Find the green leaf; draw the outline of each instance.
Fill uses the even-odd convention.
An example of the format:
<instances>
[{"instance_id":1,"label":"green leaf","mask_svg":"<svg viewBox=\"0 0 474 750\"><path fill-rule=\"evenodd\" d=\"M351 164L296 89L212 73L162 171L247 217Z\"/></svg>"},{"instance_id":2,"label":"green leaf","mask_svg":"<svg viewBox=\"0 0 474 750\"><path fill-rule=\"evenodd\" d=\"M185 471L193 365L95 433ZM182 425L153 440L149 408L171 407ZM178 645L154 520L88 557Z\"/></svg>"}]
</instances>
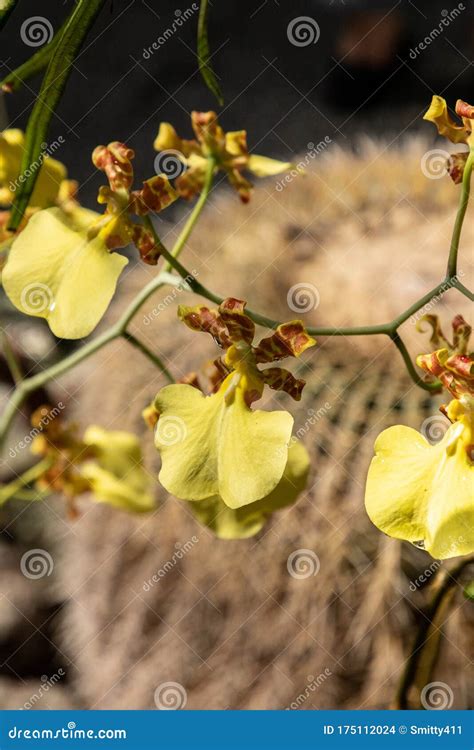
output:
<instances>
[{"instance_id":1,"label":"green leaf","mask_svg":"<svg viewBox=\"0 0 474 750\"><path fill-rule=\"evenodd\" d=\"M11 230L17 230L27 207L39 173L39 169L34 169L34 165L41 157L51 121L73 67L74 62L89 30L106 0L78 0L53 51L40 91L28 121L25 140L25 148L20 173L28 176L21 185L12 208Z\"/></svg>"},{"instance_id":2,"label":"green leaf","mask_svg":"<svg viewBox=\"0 0 474 750\"><path fill-rule=\"evenodd\" d=\"M208 37L208 0L201 0L198 23L197 52L198 53L199 67L202 77L210 91L214 94L219 104L223 105L224 101L221 89L214 71L210 63L211 56Z\"/></svg>"}]
</instances>

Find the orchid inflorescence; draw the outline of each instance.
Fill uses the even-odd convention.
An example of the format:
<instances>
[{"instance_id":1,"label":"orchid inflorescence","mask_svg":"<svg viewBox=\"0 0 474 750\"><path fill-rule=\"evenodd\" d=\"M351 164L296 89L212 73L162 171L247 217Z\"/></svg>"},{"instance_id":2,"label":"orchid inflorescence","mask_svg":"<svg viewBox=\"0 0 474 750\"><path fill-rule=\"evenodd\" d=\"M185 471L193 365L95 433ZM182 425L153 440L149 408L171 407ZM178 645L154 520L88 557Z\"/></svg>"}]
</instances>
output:
<instances>
[{"instance_id":1,"label":"orchid inflorescence","mask_svg":"<svg viewBox=\"0 0 474 750\"><path fill-rule=\"evenodd\" d=\"M245 172L261 177L276 175L293 165L249 153L245 130L224 133L215 112L192 112L193 139L182 139L170 123L161 123L154 145L159 152L172 153L182 166L177 175L155 174L134 190L133 150L119 141L94 149L93 164L106 175L109 184L99 189L98 202L105 207L103 214L81 207L63 164L45 156L28 208L16 233L8 230L13 186L19 175L23 134L19 131L5 131L0 138L0 200L3 207L0 238L6 259L2 273L2 286L13 305L24 314L45 318L55 336L68 339L85 338L97 327L116 291L118 279L128 260L119 250L134 244L142 262L156 266L163 257L167 264L112 328L46 370L19 383L1 421L3 439L18 408L32 392L120 335L129 339L172 379L158 358L128 332L127 327L137 310L158 287L188 279L190 290L218 304L178 308L178 318L193 331L210 333L220 353L213 362L201 363L183 381L164 386L142 413L155 434L155 445L161 456L160 482L167 491L186 503L195 516L221 538L242 538L258 533L273 512L293 503L306 487L310 466L308 451L292 434L294 417L287 411L254 408L267 386L299 401L305 383L279 364L284 359L298 358L316 344L317 328L306 328L301 320L279 323L247 310L245 301L232 297L221 299L200 284L178 259L205 203L216 173L222 172L245 204L251 197L252 186ZM474 360L468 348L471 329L460 315L454 319L452 341L444 336L437 316L425 315L419 324L431 326L432 351L419 356L416 362L425 376L417 372L399 335L398 326L426 303L426 296L395 320L363 332L387 334L399 349L416 384L434 393L445 387L452 400L441 408L450 425L441 441L433 446L419 432L404 426L392 426L378 437L366 487L366 508L371 519L385 534L414 543L440 559L474 552L473 450L474 402ZM76 497L90 492L99 501L132 511L153 510L152 479L146 470L136 436L89 425L83 436L60 417L40 430L32 449L41 459L36 471L25 474L25 485L33 480L40 492L60 491L68 498L69 508L76 509ZM456 277L459 236L468 196L474 153L474 108L460 100L455 107L461 123L452 121L443 98L435 96L424 118L435 123L440 134L469 149L450 158L447 169L456 184L462 183L460 207L448 263L449 287L471 295ZM156 234L151 217L180 199L191 200L200 196L171 253ZM0 498L14 497L19 483L2 488ZM270 335L257 335L256 323L272 331ZM446 279L433 290L432 296L443 293ZM325 329L325 335L338 335L337 329Z\"/></svg>"}]
</instances>

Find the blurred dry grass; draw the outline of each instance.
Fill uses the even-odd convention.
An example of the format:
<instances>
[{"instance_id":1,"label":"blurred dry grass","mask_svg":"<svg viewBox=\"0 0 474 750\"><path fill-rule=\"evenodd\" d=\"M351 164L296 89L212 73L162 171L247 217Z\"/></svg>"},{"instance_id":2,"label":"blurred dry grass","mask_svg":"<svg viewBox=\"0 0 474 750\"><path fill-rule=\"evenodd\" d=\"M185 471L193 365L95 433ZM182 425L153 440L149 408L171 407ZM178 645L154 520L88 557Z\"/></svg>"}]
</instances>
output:
<instances>
[{"instance_id":1,"label":"blurred dry grass","mask_svg":"<svg viewBox=\"0 0 474 750\"><path fill-rule=\"evenodd\" d=\"M54 575L39 584L4 572L8 595L0 602L3 666L0 693L4 707L20 706L39 681L24 671L23 683L13 672L23 645L11 656L5 648L12 629L24 629L24 618L38 623L42 611L61 602L61 610L48 618L47 638L56 645L55 662L65 664L68 679L45 696L36 707L152 708L155 688L166 680L181 683L188 693L187 708L284 708L296 702L300 708L384 708L390 705L405 662L407 650L427 599L426 589L411 591L410 582L433 563L425 553L382 536L370 523L363 508L363 487L375 437L387 425L401 422L418 428L443 399L431 398L408 379L398 353L384 337L322 340L298 367L308 382L302 402L294 408L296 428L307 425L308 409L323 410L304 438L314 460L308 490L294 507L281 512L257 538L236 542L219 541L197 523L184 505L158 488L159 509L148 517L134 517L84 500L79 520L67 522L60 499L36 508L9 507L9 526L20 538L10 557L13 569L26 545L46 546L55 559ZM415 140L398 149L366 142L357 155L331 150L314 160L306 177L295 179L279 192L271 181L263 182L246 208L224 190L216 193L182 260L200 280L218 293L244 297L254 309L285 320L296 315L286 305L288 290L296 283L310 283L319 290L320 307L302 317L310 324L344 326L387 321L443 278L458 190L448 179L428 180L420 171L420 158L430 146ZM147 467L154 476L160 463L139 414L163 383L161 375L125 342L116 342L57 384L57 398L67 399L72 413L84 425L94 421L110 429L131 429L143 435ZM161 305L169 291L160 290L137 317L132 331L162 356L178 378L214 352L213 343L177 324L175 303ZM455 707L469 707L469 656L472 652L472 606L458 594L444 624L445 638L434 675L452 688ZM298 580L288 575L287 556L297 549L310 549L319 557L320 569L316 576ZM108 318L113 319L154 270L131 268ZM468 313L467 301L451 290L431 311L440 315L447 330L454 313ZM150 591L142 587L194 534L199 540ZM403 330L413 354L427 349L427 339L408 321ZM464 249L459 263L465 285L472 285L472 259ZM472 246L474 227L468 216L462 248ZM269 401L288 409L286 397L273 396ZM191 303L192 296L180 292L178 302ZM163 225L162 236L174 231Z\"/></svg>"}]
</instances>

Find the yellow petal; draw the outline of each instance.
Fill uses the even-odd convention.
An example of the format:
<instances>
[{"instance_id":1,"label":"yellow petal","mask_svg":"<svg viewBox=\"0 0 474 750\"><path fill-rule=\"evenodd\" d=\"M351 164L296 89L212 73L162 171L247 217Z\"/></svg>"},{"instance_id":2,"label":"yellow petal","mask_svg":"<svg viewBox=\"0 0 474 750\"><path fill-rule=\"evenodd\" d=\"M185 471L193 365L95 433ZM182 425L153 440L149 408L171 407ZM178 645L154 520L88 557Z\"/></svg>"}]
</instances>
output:
<instances>
[{"instance_id":1,"label":"yellow petal","mask_svg":"<svg viewBox=\"0 0 474 750\"><path fill-rule=\"evenodd\" d=\"M440 443L431 446L420 433L408 427L396 426L383 431L375 443L375 455L370 466L367 483L365 501L368 514L374 524L388 535L418 544L436 558L442 559L474 553L474 485L473 464L469 459L462 439L455 439L463 425L455 422L448 430Z\"/></svg>"},{"instance_id":2,"label":"yellow petal","mask_svg":"<svg viewBox=\"0 0 474 750\"><path fill-rule=\"evenodd\" d=\"M292 168L293 166L291 162L283 162L263 156L255 155L250 155L248 161L247 168L258 177L265 177L279 174Z\"/></svg>"},{"instance_id":3,"label":"yellow petal","mask_svg":"<svg viewBox=\"0 0 474 750\"><path fill-rule=\"evenodd\" d=\"M445 99L439 96L433 96L431 104L423 119L432 122L436 125L439 134L446 137L454 143L461 143L466 142L468 135L465 127L457 124L453 121L449 114L447 104Z\"/></svg>"},{"instance_id":4,"label":"yellow petal","mask_svg":"<svg viewBox=\"0 0 474 750\"><path fill-rule=\"evenodd\" d=\"M59 208L52 208L36 213L13 243L2 276L2 281L6 294L14 305L25 314L46 318L54 334L60 338L75 339L87 336L96 327L106 310L114 293L119 275L128 262L126 258L116 253L109 253L101 237L88 240L87 230L97 218L97 213L83 209L75 209L71 215L65 215Z\"/></svg>"},{"instance_id":5,"label":"yellow petal","mask_svg":"<svg viewBox=\"0 0 474 750\"><path fill-rule=\"evenodd\" d=\"M153 495L150 490L150 478L143 466L142 455L139 442L135 435L122 431L107 431L97 426L90 426L86 431L84 438L85 444L93 448L96 458L85 463L81 469L82 476L91 483L95 499L99 502L104 502L123 509L136 512L145 512L153 509L155 505Z\"/></svg>"},{"instance_id":6,"label":"yellow petal","mask_svg":"<svg viewBox=\"0 0 474 750\"><path fill-rule=\"evenodd\" d=\"M26 178L27 174L21 174L21 164L24 148L24 135L22 131L17 129L4 130L0 135L0 193L2 202L12 202L15 193ZM46 208L55 204L62 180L67 177L67 171L62 163L45 155L42 161L38 160L36 164L32 165L31 171L39 171L35 186L30 201L30 206L38 208Z\"/></svg>"},{"instance_id":7,"label":"yellow petal","mask_svg":"<svg viewBox=\"0 0 474 750\"><path fill-rule=\"evenodd\" d=\"M182 384L166 386L156 397L155 406L160 415L155 434L155 443L162 455L162 467L159 477L164 487L179 498L187 500L201 500L219 494L227 506L236 509L265 497L278 485L286 466L293 419L289 413L283 411L269 412L251 410L245 403L243 394L238 387L230 399L227 390L228 378L217 394L207 397L191 386Z\"/></svg>"},{"instance_id":8,"label":"yellow petal","mask_svg":"<svg viewBox=\"0 0 474 750\"><path fill-rule=\"evenodd\" d=\"M308 454L304 446L300 442L295 442L290 445L288 452L288 460L281 480L270 494L258 501L234 510L228 507L219 495L197 502L190 503L190 507L193 513L200 522L210 528L219 539L243 539L254 535L259 532L273 512L293 503L306 486L310 463Z\"/></svg>"}]
</instances>

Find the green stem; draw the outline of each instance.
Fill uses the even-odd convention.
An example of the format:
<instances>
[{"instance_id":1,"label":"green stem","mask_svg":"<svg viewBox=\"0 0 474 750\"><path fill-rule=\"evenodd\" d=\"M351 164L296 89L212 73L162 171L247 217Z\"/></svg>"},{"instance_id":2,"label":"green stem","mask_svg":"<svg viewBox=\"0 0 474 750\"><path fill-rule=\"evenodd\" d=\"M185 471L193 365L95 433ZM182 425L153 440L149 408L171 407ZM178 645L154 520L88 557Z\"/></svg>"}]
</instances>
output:
<instances>
[{"instance_id":1,"label":"green stem","mask_svg":"<svg viewBox=\"0 0 474 750\"><path fill-rule=\"evenodd\" d=\"M133 335L126 331L122 335L124 339L128 341L152 361L164 374L170 383L174 383L175 381L172 375L163 362L160 357L159 357L150 350L139 340Z\"/></svg>"},{"instance_id":2,"label":"green stem","mask_svg":"<svg viewBox=\"0 0 474 750\"><path fill-rule=\"evenodd\" d=\"M474 556L461 561L452 571L446 571L444 580L436 592L425 613L418 630L398 688L395 708L400 709L406 709L410 707L409 695L412 687L416 682L418 670L426 645L429 641L431 628L436 616L446 599L451 593L466 568L474 562Z\"/></svg>"},{"instance_id":3,"label":"green stem","mask_svg":"<svg viewBox=\"0 0 474 750\"><path fill-rule=\"evenodd\" d=\"M23 374L21 366L13 349L9 338L3 329L0 334L4 356L11 374L13 381L16 385L23 379Z\"/></svg>"},{"instance_id":4,"label":"green stem","mask_svg":"<svg viewBox=\"0 0 474 750\"><path fill-rule=\"evenodd\" d=\"M15 389L0 418L0 446L2 445L17 411L25 402L29 395L53 379L57 378L99 350L112 341L122 336L128 337L126 330L131 320L142 305L153 293L166 283L170 284L171 280L167 274L165 283L160 274L144 287L116 323L101 335L87 343L79 349L55 364L35 375L22 380ZM166 368L163 369L161 361L143 345L137 347L155 362L169 379L170 375ZM136 339L132 336L133 341L131 343L135 344ZM181 283L177 278L176 285Z\"/></svg>"},{"instance_id":5,"label":"green stem","mask_svg":"<svg viewBox=\"0 0 474 750\"><path fill-rule=\"evenodd\" d=\"M452 278L456 276L457 272L457 262L460 238L463 224L469 200L470 193L471 175L474 163L474 149L471 149L464 168L461 192L459 205L454 226L447 268L447 277Z\"/></svg>"},{"instance_id":6,"label":"green stem","mask_svg":"<svg viewBox=\"0 0 474 750\"><path fill-rule=\"evenodd\" d=\"M43 475L51 466L52 462L51 458L45 458L26 471L16 479L10 483L1 487L0 490L0 506L15 495L20 490L27 486Z\"/></svg>"},{"instance_id":7,"label":"green stem","mask_svg":"<svg viewBox=\"0 0 474 750\"><path fill-rule=\"evenodd\" d=\"M396 331L388 335L401 354L409 374L412 379L417 385L425 390L434 393L439 392L442 386L442 384L438 381L427 382L423 380L417 372L407 349L404 343Z\"/></svg>"},{"instance_id":8,"label":"green stem","mask_svg":"<svg viewBox=\"0 0 474 750\"><path fill-rule=\"evenodd\" d=\"M175 243L171 254L174 258L178 258L184 247L202 211L207 200L212 187L213 179L216 163L213 158L208 158L207 169L204 184L198 200L196 203ZM163 268L163 272L169 272L172 266L168 261ZM162 247L161 240L159 245ZM156 230L154 234L156 238Z\"/></svg>"}]
</instances>

